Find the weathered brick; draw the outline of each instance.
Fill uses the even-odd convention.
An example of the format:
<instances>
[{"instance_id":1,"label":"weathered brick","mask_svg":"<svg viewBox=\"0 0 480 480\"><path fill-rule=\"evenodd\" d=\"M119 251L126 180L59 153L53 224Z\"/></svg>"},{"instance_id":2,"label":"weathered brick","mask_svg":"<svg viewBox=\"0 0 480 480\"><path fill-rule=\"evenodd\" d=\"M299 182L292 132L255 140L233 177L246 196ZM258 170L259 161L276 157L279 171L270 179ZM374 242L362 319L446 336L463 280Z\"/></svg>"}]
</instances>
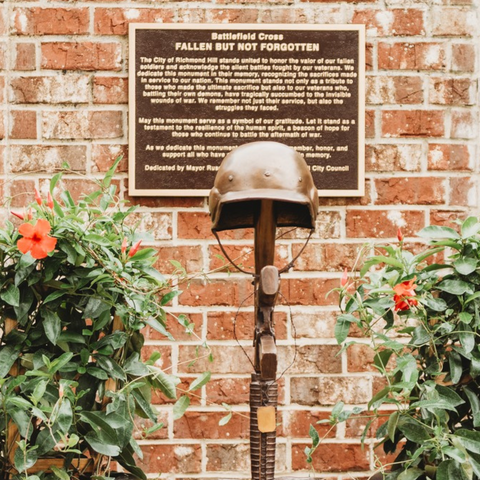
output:
<instances>
[{"instance_id":1,"label":"weathered brick","mask_svg":"<svg viewBox=\"0 0 480 480\"><path fill-rule=\"evenodd\" d=\"M166 314L166 328L178 342L194 340L197 338L192 333L188 333L183 325L176 319L181 315L185 315L190 323L194 323L194 334L201 335L203 320L203 315L200 313L191 313L185 314L168 310ZM145 338L152 341L165 340L165 336L161 333L149 326L147 326L143 331Z\"/></svg>"},{"instance_id":2,"label":"weathered brick","mask_svg":"<svg viewBox=\"0 0 480 480\"><path fill-rule=\"evenodd\" d=\"M30 203L34 201L34 192L35 184L33 180L22 180L20 179L12 181L10 185L9 183L10 191L11 202L10 206L14 208L23 208Z\"/></svg>"},{"instance_id":3,"label":"weathered brick","mask_svg":"<svg viewBox=\"0 0 480 480\"><path fill-rule=\"evenodd\" d=\"M210 350L202 349L198 352L196 346L192 345L182 345L179 349L179 371L182 373L197 374L208 370L216 374L250 374L252 370L252 366L246 357L252 358L252 347L244 347L245 353L239 346L223 345L211 345ZM197 361L192 365L188 364L198 356ZM210 352L213 357L213 361L210 361Z\"/></svg>"},{"instance_id":4,"label":"weathered brick","mask_svg":"<svg viewBox=\"0 0 480 480\"><path fill-rule=\"evenodd\" d=\"M468 78L430 78L429 101L432 104L446 105L467 106L475 104L477 91L475 82Z\"/></svg>"},{"instance_id":5,"label":"weathered brick","mask_svg":"<svg viewBox=\"0 0 480 480\"><path fill-rule=\"evenodd\" d=\"M234 413L230 421L225 426L219 426L218 423L220 419L227 415L227 411L223 412L213 411L201 412L187 411L185 415L174 423L174 437L177 439L181 438L192 439L243 439L248 438L249 432L249 416L245 413Z\"/></svg>"},{"instance_id":6,"label":"weathered brick","mask_svg":"<svg viewBox=\"0 0 480 480\"><path fill-rule=\"evenodd\" d=\"M107 43L83 42L44 42L41 46L42 58L41 63L43 69L64 70L83 70L87 71L98 70L98 71L107 70L117 71L121 69L122 65L122 49L120 44L111 42Z\"/></svg>"},{"instance_id":7,"label":"weathered brick","mask_svg":"<svg viewBox=\"0 0 480 480\"><path fill-rule=\"evenodd\" d=\"M458 226L455 222L456 219L464 220L468 216L468 212L463 212L457 209L453 210L431 210L430 215L429 224L434 225L447 226L458 230Z\"/></svg>"},{"instance_id":8,"label":"weathered brick","mask_svg":"<svg viewBox=\"0 0 480 480\"><path fill-rule=\"evenodd\" d=\"M449 179L450 187L450 205L454 206L458 206L476 208L478 204L478 183L470 176L463 176L461 177L452 177Z\"/></svg>"},{"instance_id":9,"label":"weathered brick","mask_svg":"<svg viewBox=\"0 0 480 480\"><path fill-rule=\"evenodd\" d=\"M330 294L327 299L327 294L333 289L339 286L337 279L319 278L283 278L281 285L282 298L280 300L281 304L310 306L317 305L332 305L337 303L337 299L336 295Z\"/></svg>"},{"instance_id":10,"label":"weathered brick","mask_svg":"<svg viewBox=\"0 0 480 480\"><path fill-rule=\"evenodd\" d=\"M355 11L352 22L358 24L365 24L368 32L377 36L398 35L424 35L425 31L424 22L424 12L419 9L367 9Z\"/></svg>"},{"instance_id":11,"label":"weathered brick","mask_svg":"<svg viewBox=\"0 0 480 480\"><path fill-rule=\"evenodd\" d=\"M95 9L94 20L94 33L101 35L126 35L128 31L128 25L130 22L141 23L173 23L175 11L173 9L157 8L103 8L99 7Z\"/></svg>"},{"instance_id":12,"label":"weathered brick","mask_svg":"<svg viewBox=\"0 0 480 480\"><path fill-rule=\"evenodd\" d=\"M322 442L317 448L312 458L313 460L312 464L307 464L306 459L305 450L306 444L296 444L292 445L292 468L295 470L300 470L313 468L317 471L328 472L364 471L370 469L369 450L358 444L341 443L343 444Z\"/></svg>"},{"instance_id":13,"label":"weathered brick","mask_svg":"<svg viewBox=\"0 0 480 480\"><path fill-rule=\"evenodd\" d=\"M376 134L375 127L375 122L376 112L373 110L366 110L365 115L365 134L366 138L374 138Z\"/></svg>"},{"instance_id":14,"label":"weathered brick","mask_svg":"<svg viewBox=\"0 0 480 480\"><path fill-rule=\"evenodd\" d=\"M365 150L366 163L365 165L366 171L381 172L403 171L416 172L421 170L423 155L423 150L422 145L416 144L398 144L394 145L386 144L375 144L371 145L367 144Z\"/></svg>"},{"instance_id":15,"label":"weathered brick","mask_svg":"<svg viewBox=\"0 0 480 480\"><path fill-rule=\"evenodd\" d=\"M102 172L106 172L113 164L118 157L123 157L119 164L116 171L119 172L123 172L127 171L128 149L128 145L104 144L92 144L92 155L93 169Z\"/></svg>"},{"instance_id":16,"label":"weathered brick","mask_svg":"<svg viewBox=\"0 0 480 480\"><path fill-rule=\"evenodd\" d=\"M89 27L89 10L86 8L47 8L33 7L31 8L18 8L14 10L13 32L18 35L60 35L87 34Z\"/></svg>"},{"instance_id":17,"label":"weathered brick","mask_svg":"<svg viewBox=\"0 0 480 480\"><path fill-rule=\"evenodd\" d=\"M378 46L378 68L381 70L444 70L446 67L446 54L444 44L436 42L420 42L416 43L400 42L391 43L381 42Z\"/></svg>"},{"instance_id":18,"label":"weathered brick","mask_svg":"<svg viewBox=\"0 0 480 480\"><path fill-rule=\"evenodd\" d=\"M172 445L168 444L142 445L143 459L137 461L137 465L144 472L158 475L160 473L199 473L201 470L201 446L196 444L176 444Z\"/></svg>"},{"instance_id":19,"label":"weathered brick","mask_svg":"<svg viewBox=\"0 0 480 480\"><path fill-rule=\"evenodd\" d=\"M336 320L335 312L318 310L314 313L300 312L293 312L292 320L293 326L293 334L298 338L308 338L312 339L327 338L334 338L334 331Z\"/></svg>"},{"instance_id":20,"label":"weathered brick","mask_svg":"<svg viewBox=\"0 0 480 480\"><path fill-rule=\"evenodd\" d=\"M35 70L36 66L36 45L33 43L15 43L15 49L11 65L13 70L24 71L30 71Z\"/></svg>"},{"instance_id":21,"label":"weathered brick","mask_svg":"<svg viewBox=\"0 0 480 480\"><path fill-rule=\"evenodd\" d=\"M4 70L6 67L6 56L7 46L6 42L0 42L0 70Z\"/></svg>"},{"instance_id":22,"label":"weathered brick","mask_svg":"<svg viewBox=\"0 0 480 480\"><path fill-rule=\"evenodd\" d=\"M475 12L471 9L463 7L434 7L432 10L432 34L435 36L470 36L475 35L478 25Z\"/></svg>"},{"instance_id":23,"label":"weathered brick","mask_svg":"<svg viewBox=\"0 0 480 480\"><path fill-rule=\"evenodd\" d=\"M371 346L366 344L354 344L349 346L347 350L347 371L359 373L364 372L378 372L374 365L374 360L375 352Z\"/></svg>"},{"instance_id":24,"label":"weathered brick","mask_svg":"<svg viewBox=\"0 0 480 480\"><path fill-rule=\"evenodd\" d=\"M216 445L215 444L207 446L207 471L248 471L250 465L249 444L240 444L236 444Z\"/></svg>"},{"instance_id":25,"label":"weathered brick","mask_svg":"<svg viewBox=\"0 0 480 480\"><path fill-rule=\"evenodd\" d=\"M158 430L148 435L147 436L144 432L148 429L153 426L153 422L147 418L135 417L134 423L135 425L134 433L134 437L136 440L145 439L151 440L168 439L168 426L169 420L167 412L161 412L157 417L158 423L162 423L164 426Z\"/></svg>"},{"instance_id":26,"label":"weathered brick","mask_svg":"<svg viewBox=\"0 0 480 480\"><path fill-rule=\"evenodd\" d=\"M295 377L291 378L291 402L303 405L334 405L340 401L350 404L365 403L369 401L371 397L371 389L369 380L364 377L321 376L313 377Z\"/></svg>"},{"instance_id":27,"label":"weathered brick","mask_svg":"<svg viewBox=\"0 0 480 480\"><path fill-rule=\"evenodd\" d=\"M43 171L52 173L61 168L64 163L68 163L70 169L79 171L85 170L86 164L86 147L82 145L11 145L11 152L12 159L11 166L11 171L15 173L39 171Z\"/></svg>"},{"instance_id":28,"label":"weathered brick","mask_svg":"<svg viewBox=\"0 0 480 480\"><path fill-rule=\"evenodd\" d=\"M475 46L471 44L460 43L452 45L452 61L451 70L455 72L465 73L469 73L474 72L475 68Z\"/></svg>"},{"instance_id":29,"label":"weathered brick","mask_svg":"<svg viewBox=\"0 0 480 480\"><path fill-rule=\"evenodd\" d=\"M31 104L42 103L58 104L59 103L86 103L90 101L89 90L89 80L88 76L74 75L64 75L60 76L37 76L19 77L11 79L12 103L27 103Z\"/></svg>"},{"instance_id":30,"label":"weathered brick","mask_svg":"<svg viewBox=\"0 0 480 480\"><path fill-rule=\"evenodd\" d=\"M288 409L281 412L283 420L281 427L280 435L285 437L296 438L308 438L310 425L313 425L321 437L330 438L335 438L336 431L336 427L332 428L328 423L317 424L318 421L328 419L329 417L329 412L315 410L311 409L307 410L294 410Z\"/></svg>"},{"instance_id":31,"label":"weathered brick","mask_svg":"<svg viewBox=\"0 0 480 480\"><path fill-rule=\"evenodd\" d=\"M74 111L44 111L42 117L42 136L46 139L100 139L117 138L123 136L123 113L120 111L98 111L76 110Z\"/></svg>"},{"instance_id":32,"label":"weathered brick","mask_svg":"<svg viewBox=\"0 0 480 480\"><path fill-rule=\"evenodd\" d=\"M37 112L32 110L12 110L11 113L11 121L10 138L15 139L37 139Z\"/></svg>"},{"instance_id":33,"label":"weathered brick","mask_svg":"<svg viewBox=\"0 0 480 480\"><path fill-rule=\"evenodd\" d=\"M178 214L178 234L179 238L192 239L204 239L215 240L215 239L211 232L211 218L207 212L199 212L195 211L191 212L187 211L180 211Z\"/></svg>"},{"instance_id":34,"label":"weathered brick","mask_svg":"<svg viewBox=\"0 0 480 480\"><path fill-rule=\"evenodd\" d=\"M256 8L241 8L219 9L214 8L207 11L206 19L208 23L257 23L261 14L261 10Z\"/></svg>"},{"instance_id":35,"label":"weathered brick","mask_svg":"<svg viewBox=\"0 0 480 480\"><path fill-rule=\"evenodd\" d=\"M377 76L373 77L367 77L367 86L366 101L370 104L410 104L423 103L423 82L421 78L417 76L413 77L407 76Z\"/></svg>"},{"instance_id":36,"label":"weathered brick","mask_svg":"<svg viewBox=\"0 0 480 480\"><path fill-rule=\"evenodd\" d=\"M443 203L445 200L445 191L446 187L444 178L428 177L397 177L395 178L380 178L375 181L375 186L377 193L376 204L394 204L417 205L434 205Z\"/></svg>"},{"instance_id":37,"label":"weathered brick","mask_svg":"<svg viewBox=\"0 0 480 480\"><path fill-rule=\"evenodd\" d=\"M463 144L429 144L428 157L428 170L448 171L473 170L475 165L474 149L472 146Z\"/></svg>"},{"instance_id":38,"label":"weathered brick","mask_svg":"<svg viewBox=\"0 0 480 480\"><path fill-rule=\"evenodd\" d=\"M390 110L382 112L382 137L440 137L444 135L444 112L437 110Z\"/></svg>"},{"instance_id":39,"label":"weathered brick","mask_svg":"<svg viewBox=\"0 0 480 480\"><path fill-rule=\"evenodd\" d=\"M206 386L206 396L209 402L219 405L223 403L227 403L232 405L237 404L247 404L249 401L249 392L250 378L247 377L243 378L234 377L236 378L215 378L210 380Z\"/></svg>"},{"instance_id":40,"label":"weathered brick","mask_svg":"<svg viewBox=\"0 0 480 480\"><path fill-rule=\"evenodd\" d=\"M93 81L93 102L99 104L123 104L128 102L128 81L126 78L112 77L100 77L96 76Z\"/></svg>"},{"instance_id":41,"label":"weathered brick","mask_svg":"<svg viewBox=\"0 0 480 480\"><path fill-rule=\"evenodd\" d=\"M151 212L153 211L142 212L138 211L130 215L127 219L126 224L143 231L149 232L154 236L155 240L172 240L172 217L171 213L161 212ZM165 247L160 248L159 257L161 262L163 258L167 258L167 254L163 254L162 250ZM188 255L184 258L188 258Z\"/></svg>"},{"instance_id":42,"label":"weathered brick","mask_svg":"<svg viewBox=\"0 0 480 480\"><path fill-rule=\"evenodd\" d=\"M425 212L416 210L355 210L347 210L346 225L347 236L353 238L395 238L399 227L402 229L404 236L412 236L425 226Z\"/></svg>"},{"instance_id":43,"label":"weathered brick","mask_svg":"<svg viewBox=\"0 0 480 480\"><path fill-rule=\"evenodd\" d=\"M306 374L337 373L341 373L341 356L338 354L341 346L335 345L298 345L296 346L277 346L278 356L278 366L277 371L280 373L288 369L289 374Z\"/></svg>"},{"instance_id":44,"label":"weathered brick","mask_svg":"<svg viewBox=\"0 0 480 480\"><path fill-rule=\"evenodd\" d=\"M5 112L1 111L0 112L0 140L5 138Z\"/></svg>"},{"instance_id":45,"label":"weathered brick","mask_svg":"<svg viewBox=\"0 0 480 480\"><path fill-rule=\"evenodd\" d=\"M456 111L452 111L451 118L451 138L458 139L473 139L477 138L479 130L478 127L478 112L472 111L454 110Z\"/></svg>"}]
</instances>

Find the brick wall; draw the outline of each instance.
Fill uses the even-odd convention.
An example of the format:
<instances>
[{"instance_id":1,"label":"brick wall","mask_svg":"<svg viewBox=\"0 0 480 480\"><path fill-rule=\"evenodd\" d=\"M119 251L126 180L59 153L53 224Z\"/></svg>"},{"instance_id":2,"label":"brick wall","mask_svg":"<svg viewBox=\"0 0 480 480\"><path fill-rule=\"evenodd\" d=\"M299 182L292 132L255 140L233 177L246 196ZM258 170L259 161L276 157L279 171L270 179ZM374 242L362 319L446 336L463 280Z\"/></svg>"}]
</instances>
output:
<instances>
[{"instance_id":1,"label":"brick wall","mask_svg":"<svg viewBox=\"0 0 480 480\"><path fill-rule=\"evenodd\" d=\"M308 441L308 425L326 417L332 405L339 400L363 405L382 382L372 371L370 352L360 345L337 357L338 348L332 336L336 314L335 299L325 294L338 284L342 269L353 265L357 248L370 239L394 240L399 225L407 238L427 224L450 224L451 220L477 210L479 181L479 135L480 9L478 0L379 0L330 2L322 0L221 0L200 2L132 0L13 0L0 2L0 174L2 178L1 194L17 207L32 199L34 185L45 193L51 173L66 161L74 171L100 177L119 153L127 154L127 26L128 22L365 23L367 32L366 195L362 198L321 199L317 230L311 243L292 271L282 276L283 300L278 308L277 327L281 372L293 357L295 333L298 352L293 366L281 377L277 476L307 470L303 449ZM237 335L241 344L251 353L251 284L244 274L214 273L208 283L198 276L176 301L172 310L190 315L199 336L210 343L216 361L209 365L202 358L192 367L187 367L197 342L176 329L177 343L167 342L151 333L148 338L149 349L159 348L164 354L165 365L189 380L209 367L213 380L203 388L185 417L173 423L170 407L159 397L157 402L166 427L143 444L145 469L154 476L164 471L164 478L248 479L248 418L247 393L251 366L233 337L233 320L238 308ZM145 228L154 229L160 254L159 267L166 273L173 271L169 259L179 260L191 273L213 269L219 265L205 198L133 198ZM361 422L357 421L328 432L314 459L313 466L323 479L339 480L367 478L376 458L371 438L363 451L360 446ZM251 242L251 231L238 231L226 237L225 244L234 256L244 254ZM278 241L278 261L291 259L302 245L302 238L291 234ZM93 186L77 175L66 175L63 184L79 195ZM237 413L225 427L217 426L224 413L221 402L228 402ZM122 194L127 199L125 161L117 177Z\"/></svg>"}]
</instances>

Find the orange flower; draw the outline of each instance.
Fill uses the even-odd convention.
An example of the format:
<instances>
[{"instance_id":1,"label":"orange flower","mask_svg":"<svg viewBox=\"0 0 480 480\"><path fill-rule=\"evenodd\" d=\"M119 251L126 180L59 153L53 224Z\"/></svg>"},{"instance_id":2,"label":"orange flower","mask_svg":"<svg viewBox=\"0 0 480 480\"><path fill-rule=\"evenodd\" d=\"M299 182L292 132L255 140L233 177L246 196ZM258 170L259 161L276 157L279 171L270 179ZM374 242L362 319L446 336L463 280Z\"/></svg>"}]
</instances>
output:
<instances>
[{"instance_id":1,"label":"orange flower","mask_svg":"<svg viewBox=\"0 0 480 480\"><path fill-rule=\"evenodd\" d=\"M402 242L404 238L403 233L400 227L398 227L397 232L397 238L399 242Z\"/></svg>"},{"instance_id":2,"label":"orange flower","mask_svg":"<svg viewBox=\"0 0 480 480\"><path fill-rule=\"evenodd\" d=\"M125 253L128 245L128 241L127 237L124 237L121 247L121 251L122 255Z\"/></svg>"},{"instance_id":3,"label":"orange flower","mask_svg":"<svg viewBox=\"0 0 480 480\"><path fill-rule=\"evenodd\" d=\"M137 252L139 248L142 241L141 239L134 244L128 253L129 258L130 257L133 257Z\"/></svg>"},{"instance_id":4,"label":"orange flower","mask_svg":"<svg viewBox=\"0 0 480 480\"><path fill-rule=\"evenodd\" d=\"M416 277L412 279L401 283L396 285L393 289L395 294L393 299L395 303L395 311L402 310L400 311L409 310L411 306L416 306L418 303L416 299L410 297L415 297L415 288L418 286L414 284Z\"/></svg>"},{"instance_id":5,"label":"orange flower","mask_svg":"<svg viewBox=\"0 0 480 480\"><path fill-rule=\"evenodd\" d=\"M28 222L19 226L19 233L24 237L18 240L17 245L18 249L25 255L29 251L34 259L41 259L46 257L48 253L54 250L57 240L57 239L48 235L51 229L51 225L47 220L39 219L34 226Z\"/></svg>"},{"instance_id":6,"label":"orange flower","mask_svg":"<svg viewBox=\"0 0 480 480\"><path fill-rule=\"evenodd\" d=\"M348 271L346 267L345 267L341 280L341 284L342 288L343 286L344 288L348 281Z\"/></svg>"},{"instance_id":7,"label":"orange flower","mask_svg":"<svg viewBox=\"0 0 480 480\"><path fill-rule=\"evenodd\" d=\"M54 207L54 203L53 198L50 192L48 192L47 199L47 204L50 209L53 209Z\"/></svg>"}]
</instances>

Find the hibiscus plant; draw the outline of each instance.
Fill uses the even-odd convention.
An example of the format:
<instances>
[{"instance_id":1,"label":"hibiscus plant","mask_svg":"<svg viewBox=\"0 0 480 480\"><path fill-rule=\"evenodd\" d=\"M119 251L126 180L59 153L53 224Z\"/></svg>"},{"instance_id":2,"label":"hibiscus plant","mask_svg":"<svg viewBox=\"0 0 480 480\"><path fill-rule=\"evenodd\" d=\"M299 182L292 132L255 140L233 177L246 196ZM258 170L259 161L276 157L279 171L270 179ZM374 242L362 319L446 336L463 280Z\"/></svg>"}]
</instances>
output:
<instances>
[{"instance_id":1,"label":"hibiscus plant","mask_svg":"<svg viewBox=\"0 0 480 480\"><path fill-rule=\"evenodd\" d=\"M382 386L375 391L364 412L360 406L348 412L341 401L333 409L329 422L333 426L356 415L364 416L366 424L363 440L376 424L377 449L384 448L384 460L376 477L391 480L467 480L480 479L480 221L475 217L469 217L455 229L444 226L429 226L419 232L420 241L413 242L407 249L400 229L397 244L364 248L359 258L363 262L357 275L344 273L339 290L342 313L338 318L335 330L336 340L346 348L355 343L370 346L374 367L383 379ZM310 430L313 445L305 450L309 462L321 439L313 425Z\"/></svg>"},{"instance_id":2,"label":"hibiscus plant","mask_svg":"<svg viewBox=\"0 0 480 480\"><path fill-rule=\"evenodd\" d=\"M139 478L145 478L145 474L136 466L135 457L142 457L142 451L135 438L160 428L155 410L151 405L151 389L157 389L170 399L176 399L178 379L160 368L162 359L159 352L143 359L144 327L149 326L171 339L166 327L166 314L163 306L179 293L154 266L157 251L153 248L141 248L140 243L151 240L131 219L134 208L126 206L117 198L112 178L118 160L99 183L99 190L75 202L68 191L57 192L61 174L52 177L49 194L43 200L37 190L34 203L14 215L22 220L20 226L7 220L0 234L0 478L61 479L77 478L86 473L97 476L108 475L112 460ZM149 429L135 434L135 415L148 419ZM187 406L189 398L182 397L176 413ZM180 322L188 326L187 318L178 318Z\"/></svg>"}]
</instances>

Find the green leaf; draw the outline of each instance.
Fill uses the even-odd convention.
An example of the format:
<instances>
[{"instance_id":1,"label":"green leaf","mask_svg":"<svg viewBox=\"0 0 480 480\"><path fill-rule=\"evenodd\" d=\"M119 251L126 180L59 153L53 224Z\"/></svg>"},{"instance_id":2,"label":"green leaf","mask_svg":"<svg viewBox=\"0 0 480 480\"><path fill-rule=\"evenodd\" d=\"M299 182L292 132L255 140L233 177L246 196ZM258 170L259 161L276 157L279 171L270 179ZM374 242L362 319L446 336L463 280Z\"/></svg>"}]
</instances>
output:
<instances>
[{"instance_id":1,"label":"green leaf","mask_svg":"<svg viewBox=\"0 0 480 480\"><path fill-rule=\"evenodd\" d=\"M467 312L460 312L458 316L460 321L465 324L470 324L473 318L473 316L471 313Z\"/></svg>"},{"instance_id":2,"label":"green leaf","mask_svg":"<svg viewBox=\"0 0 480 480\"><path fill-rule=\"evenodd\" d=\"M232 412L229 412L228 414L220 419L218 424L220 425L218 426L223 426L225 425L231 420L232 416Z\"/></svg>"},{"instance_id":3,"label":"green leaf","mask_svg":"<svg viewBox=\"0 0 480 480\"><path fill-rule=\"evenodd\" d=\"M167 304L174 298L182 293L182 291L178 290L173 290L169 292L162 297L160 302L161 304L161 306L163 306Z\"/></svg>"},{"instance_id":4,"label":"green leaf","mask_svg":"<svg viewBox=\"0 0 480 480\"><path fill-rule=\"evenodd\" d=\"M189 389L189 391L194 391L200 388L204 385L210 380L211 376L211 372L207 371L202 374L190 384Z\"/></svg>"},{"instance_id":5,"label":"green leaf","mask_svg":"<svg viewBox=\"0 0 480 480\"><path fill-rule=\"evenodd\" d=\"M456 271L462 275L468 275L476 270L477 266L477 260L473 258L469 257L462 257L458 259L453 263L453 264Z\"/></svg>"},{"instance_id":6,"label":"green leaf","mask_svg":"<svg viewBox=\"0 0 480 480\"><path fill-rule=\"evenodd\" d=\"M446 279L439 283L437 286L438 289L454 295L461 295L467 292L471 292L471 285L463 280L455 279Z\"/></svg>"},{"instance_id":7,"label":"green leaf","mask_svg":"<svg viewBox=\"0 0 480 480\"><path fill-rule=\"evenodd\" d=\"M450 351L448 358L450 370L451 381L455 384L459 382L462 376L463 369L462 366L462 361L460 355L454 351Z\"/></svg>"},{"instance_id":8,"label":"green leaf","mask_svg":"<svg viewBox=\"0 0 480 480\"><path fill-rule=\"evenodd\" d=\"M20 291L18 287L12 284L9 284L6 290L1 293L0 292L0 297L3 301L9 305L16 307L20 307Z\"/></svg>"},{"instance_id":9,"label":"green leaf","mask_svg":"<svg viewBox=\"0 0 480 480\"><path fill-rule=\"evenodd\" d=\"M421 423L414 419L410 417L404 415L400 417L398 424L398 428L404 435L407 439L417 443L421 444L426 441L430 440L430 435L427 429Z\"/></svg>"},{"instance_id":10,"label":"green leaf","mask_svg":"<svg viewBox=\"0 0 480 480\"><path fill-rule=\"evenodd\" d=\"M169 339L169 340L173 341L175 340L173 336L171 334L160 321L153 317L149 317L144 320L146 324Z\"/></svg>"},{"instance_id":11,"label":"green leaf","mask_svg":"<svg viewBox=\"0 0 480 480\"><path fill-rule=\"evenodd\" d=\"M172 399L176 398L176 384L173 377L169 376L159 369L155 369L154 373L154 377L156 381L156 384L161 391L169 398ZM150 367L153 368L155 367Z\"/></svg>"},{"instance_id":12,"label":"green leaf","mask_svg":"<svg viewBox=\"0 0 480 480\"><path fill-rule=\"evenodd\" d=\"M458 333L460 342L461 342L463 348L467 353L472 352L475 346L475 336L470 326L468 325L465 325L461 326L462 330Z\"/></svg>"},{"instance_id":13,"label":"green leaf","mask_svg":"<svg viewBox=\"0 0 480 480\"><path fill-rule=\"evenodd\" d=\"M57 313L51 311L47 309L42 309L41 312L43 319L43 328L48 339L53 345L57 345L58 338L61 332L61 320Z\"/></svg>"},{"instance_id":14,"label":"green leaf","mask_svg":"<svg viewBox=\"0 0 480 480\"><path fill-rule=\"evenodd\" d=\"M428 307L432 310L439 312L444 312L447 308L447 304L444 300L440 298L436 298L429 295L423 298L419 298L420 302Z\"/></svg>"},{"instance_id":15,"label":"green leaf","mask_svg":"<svg viewBox=\"0 0 480 480\"><path fill-rule=\"evenodd\" d=\"M57 467L53 465L51 466L50 467L51 471L55 474L55 476L61 480L70 480L70 476L64 469L60 469Z\"/></svg>"},{"instance_id":16,"label":"green leaf","mask_svg":"<svg viewBox=\"0 0 480 480\"><path fill-rule=\"evenodd\" d=\"M454 408L465 403L465 402L452 388L445 386L440 385L436 385L436 390L438 394L440 399L446 401L450 406Z\"/></svg>"},{"instance_id":17,"label":"green leaf","mask_svg":"<svg viewBox=\"0 0 480 480\"><path fill-rule=\"evenodd\" d=\"M335 337L338 344L342 344L348 336L351 324L354 322L357 322L357 318L350 314L341 314L337 319L334 332Z\"/></svg>"},{"instance_id":18,"label":"green leaf","mask_svg":"<svg viewBox=\"0 0 480 480\"><path fill-rule=\"evenodd\" d=\"M34 466L38 459L38 455L35 449L28 449L24 452L22 448L17 448L14 455L14 463L15 467L20 473L24 473L30 468Z\"/></svg>"},{"instance_id":19,"label":"green leaf","mask_svg":"<svg viewBox=\"0 0 480 480\"><path fill-rule=\"evenodd\" d=\"M477 217L473 216L470 216L464 221L461 227L461 231L462 237L463 239L467 239L469 237L476 235L480 230L480 224Z\"/></svg>"},{"instance_id":20,"label":"green leaf","mask_svg":"<svg viewBox=\"0 0 480 480\"><path fill-rule=\"evenodd\" d=\"M415 480L425 473L424 472L423 470L416 467L411 467L413 468L409 468L398 475L397 480Z\"/></svg>"},{"instance_id":21,"label":"green leaf","mask_svg":"<svg viewBox=\"0 0 480 480\"><path fill-rule=\"evenodd\" d=\"M456 436L460 438L460 442L467 450L480 455L480 432L472 430L464 429L460 429L455 432Z\"/></svg>"},{"instance_id":22,"label":"green leaf","mask_svg":"<svg viewBox=\"0 0 480 480\"><path fill-rule=\"evenodd\" d=\"M388 436L392 442L394 441L396 429L397 429L398 421L400 417L400 415L398 411L394 411L389 417L387 424L387 428Z\"/></svg>"},{"instance_id":23,"label":"green leaf","mask_svg":"<svg viewBox=\"0 0 480 480\"><path fill-rule=\"evenodd\" d=\"M50 294L44 299L43 304L46 304L59 298L67 294L68 293L64 290L59 290L55 291Z\"/></svg>"},{"instance_id":24,"label":"green leaf","mask_svg":"<svg viewBox=\"0 0 480 480\"><path fill-rule=\"evenodd\" d=\"M83 239L87 242L100 245L103 246L108 247L112 246L112 242L107 238L104 236L96 234L91 233L84 236Z\"/></svg>"},{"instance_id":25,"label":"green leaf","mask_svg":"<svg viewBox=\"0 0 480 480\"><path fill-rule=\"evenodd\" d=\"M174 420L177 420L183 416L186 410L190 404L190 398L186 395L182 395L176 402L173 407L173 416Z\"/></svg>"},{"instance_id":26,"label":"green leaf","mask_svg":"<svg viewBox=\"0 0 480 480\"><path fill-rule=\"evenodd\" d=\"M417 235L423 238L432 239L436 239L440 238L451 239L456 240L461 238L459 234L453 229L448 227L432 225L424 228L420 231Z\"/></svg>"},{"instance_id":27,"label":"green leaf","mask_svg":"<svg viewBox=\"0 0 480 480\"><path fill-rule=\"evenodd\" d=\"M313 425L310 425L309 430L309 435L312 441L312 446L313 448L317 447L320 442L320 438L318 433L316 429L315 429Z\"/></svg>"},{"instance_id":28,"label":"green leaf","mask_svg":"<svg viewBox=\"0 0 480 480\"><path fill-rule=\"evenodd\" d=\"M146 416L153 422L157 423L157 416L153 410L149 402L145 398L142 394L141 389L133 389L131 392L132 396L135 398L137 405L141 410L145 416Z\"/></svg>"},{"instance_id":29,"label":"green leaf","mask_svg":"<svg viewBox=\"0 0 480 480\"><path fill-rule=\"evenodd\" d=\"M467 397L471 407L473 420L473 427L480 427L480 400L477 394L475 393L467 387L464 387L464 391Z\"/></svg>"},{"instance_id":30,"label":"green leaf","mask_svg":"<svg viewBox=\"0 0 480 480\"><path fill-rule=\"evenodd\" d=\"M60 403L60 407L58 410L58 415L54 420L58 427L62 432L62 433L67 434L72 424L73 418L73 413L72 406L67 397L63 397Z\"/></svg>"},{"instance_id":31,"label":"green leaf","mask_svg":"<svg viewBox=\"0 0 480 480\"><path fill-rule=\"evenodd\" d=\"M4 378L8 373L15 362L19 356L19 347L11 345L7 345L0 348L0 379Z\"/></svg>"}]
</instances>

